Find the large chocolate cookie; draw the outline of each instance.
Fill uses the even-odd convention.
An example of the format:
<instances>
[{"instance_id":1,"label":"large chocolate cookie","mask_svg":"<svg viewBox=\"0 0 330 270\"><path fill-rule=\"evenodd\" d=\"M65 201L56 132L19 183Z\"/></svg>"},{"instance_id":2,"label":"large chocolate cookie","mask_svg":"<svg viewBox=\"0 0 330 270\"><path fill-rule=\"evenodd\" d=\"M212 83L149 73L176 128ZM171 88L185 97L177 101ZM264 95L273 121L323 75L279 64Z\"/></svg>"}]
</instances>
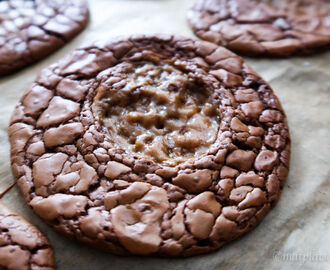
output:
<instances>
[{"instance_id":1,"label":"large chocolate cookie","mask_svg":"<svg viewBox=\"0 0 330 270\"><path fill-rule=\"evenodd\" d=\"M278 100L267 83L246 65L241 58L226 49L207 42L167 36L135 36L128 39L118 39L76 50L61 61L43 70L29 90L24 94L14 112L9 129L12 169L25 198L37 214L58 231L69 237L117 254L153 254L175 256L186 256L214 250L256 226L278 199L288 172L290 146L288 128L285 115Z\"/></svg>"},{"instance_id":2,"label":"large chocolate cookie","mask_svg":"<svg viewBox=\"0 0 330 270\"><path fill-rule=\"evenodd\" d=\"M215 0L197 0L188 13L188 20L195 34L201 38L226 47L241 54L254 56L258 55L271 56L290 56L294 54L309 54L330 47L330 0Z\"/></svg>"},{"instance_id":3,"label":"large chocolate cookie","mask_svg":"<svg viewBox=\"0 0 330 270\"><path fill-rule=\"evenodd\" d=\"M0 269L17 270L48 270L55 269L55 264L53 252L48 241L41 233L38 229L11 210L0 201Z\"/></svg>"},{"instance_id":4,"label":"large chocolate cookie","mask_svg":"<svg viewBox=\"0 0 330 270\"><path fill-rule=\"evenodd\" d=\"M62 46L82 30L86 25L88 18L88 9L85 0L10 0L8 1L0 1L0 75L8 74L23 67L35 62L56 50Z\"/></svg>"}]
</instances>

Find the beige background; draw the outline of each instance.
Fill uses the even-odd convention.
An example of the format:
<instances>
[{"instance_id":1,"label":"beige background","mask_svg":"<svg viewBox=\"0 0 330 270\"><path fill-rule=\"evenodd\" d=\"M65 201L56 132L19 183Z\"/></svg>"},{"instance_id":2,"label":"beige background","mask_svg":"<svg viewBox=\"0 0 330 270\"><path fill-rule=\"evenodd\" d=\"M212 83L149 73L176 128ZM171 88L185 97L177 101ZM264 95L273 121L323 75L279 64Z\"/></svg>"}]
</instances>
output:
<instances>
[{"instance_id":1,"label":"beige background","mask_svg":"<svg viewBox=\"0 0 330 270\"><path fill-rule=\"evenodd\" d=\"M210 270L217 269L316 269L321 270L330 269L330 123L330 52L310 57L304 57L278 60L256 59L247 59L247 62L269 82L280 99L287 114L291 130L292 146L291 168L288 180L280 201L256 229L213 254L183 259L174 259L134 257L117 257L94 250L86 246L71 242L55 233L38 218L32 212L26 205L16 187L4 197L4 202L35 224L48 236L55 250L58 270L109 269L133 270L140 269L153 270L162 269L179 270L206 269ZM139 33L170 33L193 37L185 19L186 10L193 0L90 0L91 20L86 30L64 48L46 59L11 76L0 79L0 191L13 182L10 168L7 129L10 117L15 105L25 89L30 85L40 70L62 57L74 48L88 44L97 39L103 39L116 35Z\"/></svg>"}]
</instances>

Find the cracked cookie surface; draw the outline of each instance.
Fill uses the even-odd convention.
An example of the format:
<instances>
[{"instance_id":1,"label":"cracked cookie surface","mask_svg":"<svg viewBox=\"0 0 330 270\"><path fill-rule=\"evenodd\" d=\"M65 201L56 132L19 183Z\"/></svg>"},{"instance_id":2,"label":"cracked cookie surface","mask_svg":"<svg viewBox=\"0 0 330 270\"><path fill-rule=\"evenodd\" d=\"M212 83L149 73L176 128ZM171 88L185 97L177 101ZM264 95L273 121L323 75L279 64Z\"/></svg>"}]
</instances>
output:
<instances>
[{"instance_id":1,"label":"cracked cookie surface","mask_svg":"<svg viewBox=\"0 0 330 270\"><path fill-rule=\"evenodd\" d=\"M268 84L264 81L238 56L224 48L208 42L168 36L142 36L115 39L76 50L60 61L43 70L32 85L23 95L12 116L9 130L12 170L25 199L37 214L55 229L70 238L87 243L105 251L117 254L130 254L173 256L189 256L215 250L256 226L278 199L289 169L290 143L287 121L281 105ZM151 134L151 140L133 140L147 133ZM153 151L149 150L154 141L158 142ZM165 160L158 156L162 150Z\"/></svg>"},{"instance_id":2,"label":"cracked cookie surface","mask_svg":"<svg viewBox=\"0 0 330 270\"><path fill-rule=\"evenodd\" d=\"M88 19L88 9L85 0L25 0L10 0L8 1L0 1L0 75L6 75L37 61L43 58L61 47L81 31L86 26Z\"/></svg>"},{"instance_id":3,"label":"cracked cookie surface","mask_svg":"<svg viewBox=\"0 0 330 270\"><path fill-rule=\"evenodd\" d=\"M0 269L17 270L50 270L55 269L55 262L52 249L48 241L36 227L29 223L10 209L0 201Z\"/></svg>"},{"instance_id":4,"label":"cracked cookie surface","mask_svg":"<svg viewBox=\"0 0 330 270\"><path fill-rule=\"evenodd\" d=\"M297 54L311 54L330 47L330 2L327 0L299 0L295 1L285 0L197 0L188 12L188 20L190 25L197 36L203 39L226 47L241 54L253 56L274 56L285 57Z\"/></svg>"}]
</instances>

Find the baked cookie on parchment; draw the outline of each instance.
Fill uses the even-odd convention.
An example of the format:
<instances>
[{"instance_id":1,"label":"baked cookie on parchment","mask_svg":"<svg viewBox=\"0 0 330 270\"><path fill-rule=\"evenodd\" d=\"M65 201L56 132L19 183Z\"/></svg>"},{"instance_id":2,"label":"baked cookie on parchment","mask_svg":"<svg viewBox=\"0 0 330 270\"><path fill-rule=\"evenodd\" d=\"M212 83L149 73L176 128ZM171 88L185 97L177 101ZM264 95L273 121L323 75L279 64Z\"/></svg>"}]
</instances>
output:
<instances>
[{"instance_id":1,"label":"baked cookie on parchment","mask_svg":"<svg viewBox=\"0 0 330 270\"><path fill-rule=\"evenodd\" d=\"M286 117L280 103L269 85L238 56L224 48L208 42L164 35L146 36L142 35L125 38L118 38L76 50L60 61L43 70L22 97L13 114L9 128L12 170L25 199L37 214L57 231L71 238L115 254L129 254L175 256L188 256L212 251L254 228L278 200L289 169L290 141Z\"/></svg>"},{"instance_id":2,"label":"baked cookie on parchment","mask_svg":"<svg viewBox=\"0 0 330 270\"><path fill-rule=\"evenodd\" d=\"M6 75L37 61L48 55L64 45L81 31L87 24L89 14L87 4L85 0L10 0L6 1L0 1L0 75Z\"/></svg>"},{"instance_id":3,"label":"baked cookie on parchment","mask_svg":"<svg viewBox=\"0 0 330 270\"><path fill-rule=\"evenodd\" d=\"M37 228L18 215L4 204L0 200L0 269L17 270L50 270L55 269L55 262L52 249L48 241Z\"/></svg>"},{"instance_id":4,"label":"baked cookie on parchment","mask_svg":"<svg viewBox=\"0 0 330 270\"><path fill-rule=\"evenodd\" d=\"M287 57L296 54L301 55L315 53L330 47L330 1L326 0L213 0L197 0L188 12L188 21L195 34L202 39L224 46L242 55L257 56Z\"/></svg>"}]
</instances>

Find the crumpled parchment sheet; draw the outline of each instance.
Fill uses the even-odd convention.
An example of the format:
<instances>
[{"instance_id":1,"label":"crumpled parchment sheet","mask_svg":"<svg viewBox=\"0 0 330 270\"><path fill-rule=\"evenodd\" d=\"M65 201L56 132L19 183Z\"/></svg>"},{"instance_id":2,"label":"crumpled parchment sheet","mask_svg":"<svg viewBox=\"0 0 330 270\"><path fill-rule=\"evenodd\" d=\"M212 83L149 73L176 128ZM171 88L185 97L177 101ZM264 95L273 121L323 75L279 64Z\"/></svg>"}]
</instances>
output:
<instances>
[{"instance_id":1,"label":"crumpled parchment sheet","mask_svg":"<svg viewBox=\"0 0 330 270\"><path fill-rule=\"evenodd\" d=\"M266 80L270 83L286 111L290 127L292 143L291 170L283 194L278 204L266 217L256 229L216 252L206 255L182 259L139 257L119 257L100 252L84 245L72 242L54 232L37 217L26 205L16 186L4 197L3 201L37 226L50 239L55 251L57 265L59 270L109 269L114 270L156 270L160 269L181 270L204 269L212 270L217 269L233 270L264 269L272 270L285 269L312 269L323 270L330 269L330 56L330 52L308 57L299 57L279 60L263 59L247 59L248 63ZM61 58L73 49L99 39L103 39L117 35L126 35L136 33L168 33L193 37L185 19L186 10L192 4L192 0L90 0L91 18L89 25L84 32L62 49L49 57L13 75L0 78L0 191L13 182L10 166L7 128L12 111L19 98L32 82L40 70Z\"/></svg>"}]
</instances>

